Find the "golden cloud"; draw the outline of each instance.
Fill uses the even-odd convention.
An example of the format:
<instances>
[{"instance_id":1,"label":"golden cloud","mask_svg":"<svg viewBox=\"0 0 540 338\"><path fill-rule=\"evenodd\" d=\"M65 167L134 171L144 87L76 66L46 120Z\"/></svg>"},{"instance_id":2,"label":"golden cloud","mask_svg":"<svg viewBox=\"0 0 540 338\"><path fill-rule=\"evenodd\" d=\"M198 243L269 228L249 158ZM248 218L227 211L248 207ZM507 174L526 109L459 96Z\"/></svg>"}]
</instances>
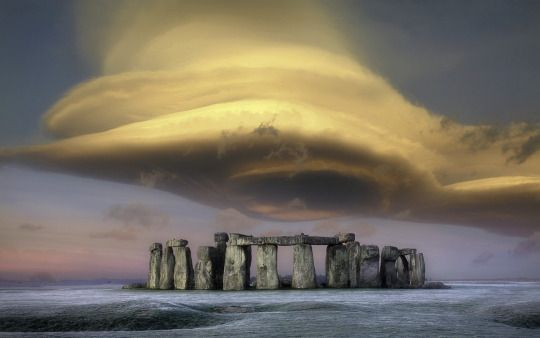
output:
<instances>
[{"instance_id":1,"label":"golden cloud","mask_svg":"<svg viewBox=\"0 0 540 338\"><path fill-rule=\"evenodd\" d=\"M517 123L504 128L462 125L409 102L381 77L373 73L349 54L343 41L323 12L308 1L268 3L266 12L247 2L234 2L232 8L220 10L220 3L198 5L173 2L160 3L135 2L125 11L119 11L126 3L117 3L105 27L85 33L84 28L90 18L81 19L82 36L91 37L104 75L76 86L48 110L44 119L46 129L61 139L54 143L6 150L0 153L1 159L107 179L150 185L220 208L234 208L252 216L281 220L321 219L346 214L479 226L490 230L519 235L534 233L540 223L540 158L535 154L540 127ZM96 12L91 8L85 8L85 13ZM132 20L124 20L128 12Z\"/></svg>"}]
</instances>

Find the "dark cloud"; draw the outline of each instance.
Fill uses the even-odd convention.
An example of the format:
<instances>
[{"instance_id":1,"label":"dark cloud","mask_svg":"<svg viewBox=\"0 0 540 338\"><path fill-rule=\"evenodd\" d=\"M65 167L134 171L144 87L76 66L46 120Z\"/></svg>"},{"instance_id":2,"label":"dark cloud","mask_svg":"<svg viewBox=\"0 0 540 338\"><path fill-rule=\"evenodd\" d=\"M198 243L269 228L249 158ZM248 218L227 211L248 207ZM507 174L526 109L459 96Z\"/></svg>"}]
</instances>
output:
<instances>
[{"instance_id":1,"label":"dark cloud","mask_svg":"<svg viewBox=\"0 0 540 338\"><path fill-rule=\"evenodd\" d=\"M522 164L539 151L540 151L540 131L535 135L527 137L529 138L525 142L518 146L514 151L514 155L508 158L507 162L514 162L518 164Z\"/></svg>"},{"instance_id":2,"label":"dark cloud","mask_svg":"<svg viewBox=\"0 0 540 338\"><path fill-rule=\"evenodd\" d=\"M23 223L18 226L18 229L25 230L23 231L28 231L32 232L37 231L44 229L44 226L30 223Z\"/></svg>"},{"instance_id":3,"label":"dark cloud","mask_svg":"<svg viewBox=\"0 0 540 338\"><path fill-rule=\"evenodd\" d=\"M495 255L491 252L489 252L485 251L485 252L480 253L477 257L472 260L472 263L478 265L484 265L491 261L494 256Z\"/></svg>"}]
</instances>

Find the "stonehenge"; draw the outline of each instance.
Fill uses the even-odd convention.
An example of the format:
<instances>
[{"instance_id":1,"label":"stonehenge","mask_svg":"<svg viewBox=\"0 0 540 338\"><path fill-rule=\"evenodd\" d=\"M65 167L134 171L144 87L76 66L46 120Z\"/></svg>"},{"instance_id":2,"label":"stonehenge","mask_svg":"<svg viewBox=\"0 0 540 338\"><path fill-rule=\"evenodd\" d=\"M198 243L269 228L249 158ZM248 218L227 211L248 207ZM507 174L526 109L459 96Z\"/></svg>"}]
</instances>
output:
<instances>
[{"instance_id":1,"label":"stonehenge","mask_svg":"<svg viewBox=\"0 0 540 338\"><path fill-rule=\"evenodd\" d=\"M159 243L153 243L150 247L150 255L147 288L151 289L204 290L215 290L238 291L253 288L261 290L274 290L282 287L278 269L278 246L293 246L293 263L290 287L294 289L312 289L322 286L330 288L419 288L425 285L425 268L424 255L413 248L398 249L394 246L384 246L380 252L378 245L364 245L355 240L355 233L340 233L331 237L310 236L303 234L291 236L273 236L257 237L243 234L218 232L214 236L215 246L200 246L197 250L197 261L194 269L188 241L183 239L173 239L166 241L164 246ZM326 258L325 262L326 284L318 285L312 245L326 245ZM251 281L251 246L256 246L255 267L255 282ZM283 286L289 285L284 278Z\"/></svg>"}]
</instances>

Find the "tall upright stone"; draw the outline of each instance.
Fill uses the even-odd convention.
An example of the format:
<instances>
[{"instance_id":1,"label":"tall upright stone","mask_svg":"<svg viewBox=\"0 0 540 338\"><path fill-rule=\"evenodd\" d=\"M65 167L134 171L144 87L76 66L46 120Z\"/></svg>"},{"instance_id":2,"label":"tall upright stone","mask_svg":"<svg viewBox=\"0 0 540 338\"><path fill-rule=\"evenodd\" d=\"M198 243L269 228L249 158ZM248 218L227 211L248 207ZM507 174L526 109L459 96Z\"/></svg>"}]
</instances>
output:
<instances>
[{"instance_id":1,"label":"tall upright stone","mask_svg":"<svg viewBox=\"0 0 540 338\"><path fill-rule=\"evenodd\" d=\"M280 284L277 269L277 258L278 246L270 244L264 244L262 245L258 245L256 255L256 272L257 270L256 279L257 280L256 287L258 289L278 289Z\"/></svg>"},{"instance_id":2,"label":"tall upright stone","mask_svg":"<svg viewBox=\"0 0 540 338\"><path fill-rule=\"evenodd\" d=\"M401 288L406 288L410 287L410 263L411 259L410 255L399 255L395 263L396 274L396 278L397 282L395 286Z\"/></svg>"},{"instance_id":3,"label":"tall upright stone","mask_svg":"<svg viewBox=\"0 0 540 338\"><path fill-rule=\"evenodd\" d=\"M160 285L159 281L160 279L160 272L162 256L162 243L153 243L150 247L150 252L149 271L148 278L147 287L151 289L159 289Z\"/></svg>"},{"instance_id":4,"label":"tall upright stone","mask_svg":"<svg viewBox=\"0 0 540 338\"><path fill-rule=\"evenodd\" d=\"M250 278L251 250L251 246L232 245L229 243L226 248L224 269L223 276L223 290L244 290L249 286ZM230 238L235 242L235 237L244 236L237 234L230 234Z\"/></svg>"},{"instance_id":5,"label":"tall upright stone","mask_svg":"<svg viewBox=\"0 0 540 338\"><path fill-rule=\"evenodd\" d=\"M195 281L194 285L195 289L200 290L212 290L216 288L215 281L215 261L216 253L217 249L213 247L209 246L200 246L197 251L198 261L195 267Z\"/></svg>"},{"instance_id":6,"label":"tall upright stone","mask_svg":"<svg viewBox=\"0 0 540 338\"><path fill-rule=\"evenodd\" d=\"M216 245L215 260L215 288L219 290L223 290L223 276L225 260L226 249L229 238L228 234L223 232L219 232L214 234L214 240Z\"/></svg>"},{"instance_id":7,"label":"tall upright stone","mask_svg":"<svg viewBox=\"0 0 540 338\"><path fill-rule=\"evenodd\" d=\"M302 289L317 288L315 268L312 249L311 245L307 244L294 244L293 247L293 270L291 288Z\"/></svg>"},{"instance_id":8,"label":"tall upright stone","mask_svg":"<svg viewBox=\"0 0 540 338\"><path fill-rule=\"evenodd\" d=\"M349 272L348 251L345 245L340 244L336 245L331 245L327 246L326 255L326 268L327 286L330 288L347 288L349 279Z\"/></svg>"},{"instance_id":9,"label":"tall upright stone","mask_svg":"<svg viewBox=\"0 0 540 338\"><path fill-rule=\"evenodd\" d=\"M160 289L173 289L174 285L174 279L175 259L172 247L165 245L163 252L161 263L160 274Z\"/></svg>"},{"instance_id":10,"label":"tall upright stone","mask_svg":"<svg viewBox=\"0 0 540 338\"><path fill-rule=\"evenodd\" d=\"M167 241L167 246L169 246L172 248L175 260L174 275L174 288L180 290L188 290L193 288L194 284L194 274L192 262L191 252L189 247L187 247L188 241L183 239L174 239Z\"/></svg>"},{"instance_id":11,"label":"tall upright stone","mask_svg":"<svg viewBox=\"0 0 540 338\"><path fill-rule=\"evenodd\" d=\"M399 256L399 251L396 247L390 246L385 246L382 251L381 258L381 269L380 271L381 275L382 287L391 288L397 287L398 285L397 279L396 262Z\"/></svg>"},{"instance_id":12,"label":"tall upright stone","mask_svg":"<svg viewBox=\"0 0 540 338\"><path fill-rule=\"evenodd\" d=\"M420 287L424 285L425 281L425 268L424 257L422 253L412 255L411 261L410 274L410 279L411 287Z\"/></svg>"},{"instance_id":13,"label":"tall upright stone","mask_svg":"<svg viewBox=\"0 0 540 338\"><path fill-rule=\"evenodd\" d=\"M349 272L348 270L349 282L349 288L359 288L360 278L361 248L359 242L350 242L346 244L348 256Z\"/></svg>"},{"instance_id":14,"label":"tall upright stone","mask_svg":"<svg viewBox=\"0 0 540 338\"><path fill-rule=\"evenodd\" d=\"M376 245L361 245L360 248L361 253L360 256L360 267L358 287L363 288L373 288L380 287L381 283L379 272L379 247Z\"/></svg>"}]
</instances>

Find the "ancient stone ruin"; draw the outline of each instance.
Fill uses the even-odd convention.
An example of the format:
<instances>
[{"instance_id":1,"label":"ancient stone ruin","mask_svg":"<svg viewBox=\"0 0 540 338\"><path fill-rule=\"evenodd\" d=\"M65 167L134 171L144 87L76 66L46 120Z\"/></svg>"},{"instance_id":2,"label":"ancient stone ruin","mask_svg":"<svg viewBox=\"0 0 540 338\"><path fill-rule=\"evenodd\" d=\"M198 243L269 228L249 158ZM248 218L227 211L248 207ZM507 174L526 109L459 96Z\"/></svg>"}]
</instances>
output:
<instances>
[{"instance_id":1,"label":"ancient stone ruin","mask_svg":"<svg viewBox=\"0 0 540 338\"><path fill-rule=\"evenodd\" d=\"M147 287L151 289L244 290L250 287L251 246L256 245L256 289L279 289L282 285L277 269L277 254L279 246L293 246L293 266L291 287L297 289L310 289L318 287L312 249L312 245L326 245L326 288L418 288L423 286L425 281L425 267L423 253L417 253L416 249L401 249L391 246L385 246L379 255L379 247L375 245L362 245L356 241L353 233L339 234L333 237L320 237L301 234L294 236L257 237L233 233L216 233L214 237L216 246L200 246L197 251L198 260L194 270L188 241L183 239L174 239L167 241L165 247L158 243L153 243L150 247L150 261Z\"/></svg>"}]
</instances>

